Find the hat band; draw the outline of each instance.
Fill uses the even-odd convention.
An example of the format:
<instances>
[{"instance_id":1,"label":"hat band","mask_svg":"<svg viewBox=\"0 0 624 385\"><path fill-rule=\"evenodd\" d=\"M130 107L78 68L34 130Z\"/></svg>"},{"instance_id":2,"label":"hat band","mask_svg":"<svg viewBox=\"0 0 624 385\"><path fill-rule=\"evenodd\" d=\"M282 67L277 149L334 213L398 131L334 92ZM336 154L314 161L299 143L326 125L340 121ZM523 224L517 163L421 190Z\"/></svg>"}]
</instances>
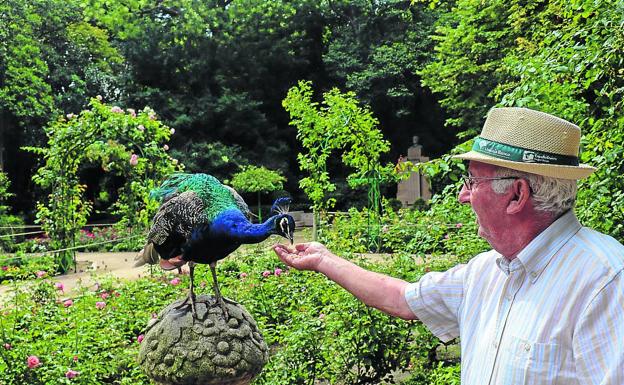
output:
<instances>
[{"instance_id":1,"label":"hat band","mask_svg":"<svg viewBox=\"0 0 624 385\"><path fill-rule=\"evenodd\" d=\"M533 163L578 166L579 162L578 157L564 155L545 152L526 149L485 139L481 137L476 137L472 149L474 151L501 159L506 160L525 163Z\"/></svg>"}]
</instances>

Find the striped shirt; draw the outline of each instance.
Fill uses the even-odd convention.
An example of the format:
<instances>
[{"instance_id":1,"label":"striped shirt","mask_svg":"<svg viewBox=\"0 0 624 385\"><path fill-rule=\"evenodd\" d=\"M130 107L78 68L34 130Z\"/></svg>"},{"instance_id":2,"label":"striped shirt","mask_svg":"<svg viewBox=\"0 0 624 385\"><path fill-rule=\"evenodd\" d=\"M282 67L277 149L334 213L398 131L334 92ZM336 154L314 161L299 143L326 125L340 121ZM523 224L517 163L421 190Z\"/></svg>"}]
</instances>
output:
<instances>
[{"instance_id":1,"label":"striped shirt","mask_svg":"<svg viewBox=\"0 0 624 385\"><path fill-rule=\"evenodd\" d=\"M412 311L443 342L460 336L462 362L461 381L462 385L581 384L624 385L624 246L611 237L581 226L573 212L569 211L536 237L510 262L494 250L480 254L466 264L457 266L445 272L434 272L424 275L421 280L408 286L405 296Z\"/></svg>"}]
</instances>

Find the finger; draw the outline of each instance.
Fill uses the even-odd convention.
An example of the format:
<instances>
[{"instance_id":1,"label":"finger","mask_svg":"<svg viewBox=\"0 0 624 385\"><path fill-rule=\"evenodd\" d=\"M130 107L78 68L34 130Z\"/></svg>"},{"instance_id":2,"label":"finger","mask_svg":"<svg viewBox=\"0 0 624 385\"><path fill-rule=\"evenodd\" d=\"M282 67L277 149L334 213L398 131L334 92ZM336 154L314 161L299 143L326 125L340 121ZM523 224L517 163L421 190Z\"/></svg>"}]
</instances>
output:
<instances>
[{"instance_id":1,"label":"finger","mask_svg":"<svg viewBox=\"0 0 624 385\"><path fill-rule=\"evenodd\" d=\"M279 258L286 257L290 255L291 253L289 249L281 245L277 245L272 248Z\"/></svg>"},{"instance_id":2,"label":"finger","mask_svg":"<svg viewBox=\"0 0 624 385\"><path fill-rule=\"evenodd\" d=\"M180 261L176 261L173 259L167 260L161 259L159 263L161 268L166 271L173 270L179 267L180 267L186 263L185 261L181 261L183 262L181 264Z\"/></svg>"},{"instance_id":3,"label":"finger","mask_svg":"<svg viewBox=\"0 0 624 385\"><path fill-rule=\"evenodd\" d=\"M275 244L272 248L277 254L278 250L282 252L291 253L294 251L289 247L287 245L279 244Z\"/></svg>"},{"instance_id":4,"label":"finger","mask_svg":"<svg viewBox=\"0 0 624 385\"><path fill-rule=\"evenodd\" d=\"M295 268L299 268L296 265L297 258L295 258L293 254L281 252L277 253L277 255L280 260L287 265Z\"/></svg>"},{"instance_id":5,"label":"finger","mask_svg":"<svg viewBox=\"0 0 624 385\"><path fill-rule=\"evenodd\" d=\"M301 243L294 245L294 246L297 251L304 251L308 249L310 247L311 243Z\"/></svg>"}]
</instances>

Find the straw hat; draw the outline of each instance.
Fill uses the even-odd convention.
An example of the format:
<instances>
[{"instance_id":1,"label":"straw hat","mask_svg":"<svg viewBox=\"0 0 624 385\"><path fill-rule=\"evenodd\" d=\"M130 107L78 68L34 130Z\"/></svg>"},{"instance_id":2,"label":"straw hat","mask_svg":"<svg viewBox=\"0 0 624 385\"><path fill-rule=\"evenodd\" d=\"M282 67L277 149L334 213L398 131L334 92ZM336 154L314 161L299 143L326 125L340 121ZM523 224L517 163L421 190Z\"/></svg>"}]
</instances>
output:
<instances>
[{"instance_id":1,"label":"straw hat","mask_svg":"<svg viewBox=\"0 0 624 385\"><path fill-rule=\"evenodd\" d=\"M453 156L461 159L472 160L550 177L576 180L585 178L595 171L595 168L585 164L579 164L578 156L581 132L579 127L567 121L549 114L525 108L507 107L509 108L494 108L490 110L481 133L475 140L472 150L466 153Z\"/></svg>"}]
</instances>

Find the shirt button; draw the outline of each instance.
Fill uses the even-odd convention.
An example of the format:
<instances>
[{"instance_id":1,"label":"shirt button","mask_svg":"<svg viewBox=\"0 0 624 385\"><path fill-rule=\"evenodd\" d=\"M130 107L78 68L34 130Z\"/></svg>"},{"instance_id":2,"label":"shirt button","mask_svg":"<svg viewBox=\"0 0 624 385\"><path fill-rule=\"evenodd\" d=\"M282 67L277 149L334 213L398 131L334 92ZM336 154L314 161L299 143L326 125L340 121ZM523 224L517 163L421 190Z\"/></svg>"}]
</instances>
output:
<instances>
[{"instance_id":1,"label":"shirt button","mask_svg":"<svg viewBox=\"0 0 624 385\"><path fill-rule=\"evenodd\" d=\"M528 351L526 352L530 351L530 344L524 344L524 347L525 351Z\"/></svg>"}]
</instances>

